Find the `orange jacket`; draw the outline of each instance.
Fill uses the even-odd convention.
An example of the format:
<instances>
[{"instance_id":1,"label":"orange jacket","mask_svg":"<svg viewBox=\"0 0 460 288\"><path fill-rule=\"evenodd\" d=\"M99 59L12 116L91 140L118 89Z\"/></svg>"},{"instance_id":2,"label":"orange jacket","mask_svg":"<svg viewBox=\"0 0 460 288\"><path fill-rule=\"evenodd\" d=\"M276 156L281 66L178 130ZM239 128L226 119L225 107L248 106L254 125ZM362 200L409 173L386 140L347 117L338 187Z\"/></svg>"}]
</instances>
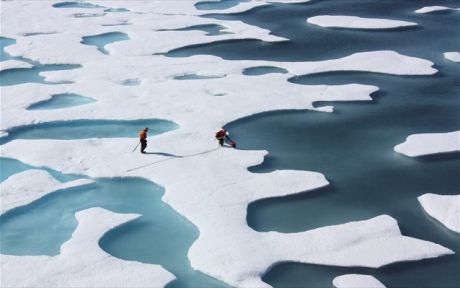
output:
<instances>
[{"instance_id":1,"label":"orange jacket","mask_svg":"<svg viewBox=\"0 0 460 288\"><path fill-rule=\"evenodd\" d=\"M146 140L147 138L147 132L143 130L142 130L139 135L140 140Z\"/></svg>"}]
</instances>

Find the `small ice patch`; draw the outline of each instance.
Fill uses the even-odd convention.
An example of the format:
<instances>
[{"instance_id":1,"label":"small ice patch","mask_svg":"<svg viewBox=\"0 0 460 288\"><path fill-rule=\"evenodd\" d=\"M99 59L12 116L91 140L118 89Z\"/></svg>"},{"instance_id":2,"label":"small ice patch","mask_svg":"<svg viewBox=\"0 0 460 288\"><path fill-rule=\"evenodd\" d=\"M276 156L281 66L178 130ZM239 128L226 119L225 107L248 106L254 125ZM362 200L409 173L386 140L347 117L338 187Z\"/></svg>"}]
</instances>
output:
<instances>
[{"instance_id":1,"label":"small ice patch","mask_svg":"<svg viewBox=\"0 0 460 288\"><path fill-rule=\"evenodd\" d=\"M452 8L444 6L427 6L425 7L424 7L415 11L415 13L423 13L421 14L429 13L445 11L450 10L460 10L460 8Z\"/></svg>"},{"instance_id":2,"label":"small ice patch","mask_svg":"<svg viewBox=\"0 0 460 288\"><path fill-rule=\"evenodd\" d=\"M364 29L389 29L396 28L413 26L417 26L417 23L397 20L393 20L372 18L365 18L353 16L345 16L325 15L320 16L316 16L308 18L306 22L323 27L341 28Z\"/></svg>"},{"instance_id":3,"label":"small ice patch","mask_svg":"<svg viewBox=\"0 0 460 288\"><path fill-rule=\"evenodd\" d=\"M460 233L460 195L439 195L428 193L417 198L420 203L427 214L428 214L435 219L451 230Z\"/></svg>"},{"instance_id":4,"label":"small ice patch","mask_svg":"<svg viewBox=\"0 0 460 288\"><path fill-rule=\"evenodd\" d=\"M460 62L460 53L458 52L445 52L447 53L443 53L444 57L449 60L455 62Z\"/></svg>"},{"instance_id":5,"label":"small ice patch","mask_svg":"<svg viewBox=\"0 0 460 288\"><path fill-rule=\"evenodd\" d=\"M410 157L414 157L426 155L444 153L460 151L460 131L456 131L448 133L436 133L414 134L407 137L405 142L398 145L394 147L395 151Z\"/></svg>"},{"instance_id":6,"label":"small ice patch","mask_svg":"<svg viewBox=\"0 0 460 288\"><path fill-rule=\"evenodd\" d=\"M359 287L365 288L363 287L370 288L385 288L385 286L378 280L372 276L368 275L356 274L345 274L347 275L342 275L334 278L333 281L333 285L338 288L361 288Z\"/></svg>"}]
</instances>

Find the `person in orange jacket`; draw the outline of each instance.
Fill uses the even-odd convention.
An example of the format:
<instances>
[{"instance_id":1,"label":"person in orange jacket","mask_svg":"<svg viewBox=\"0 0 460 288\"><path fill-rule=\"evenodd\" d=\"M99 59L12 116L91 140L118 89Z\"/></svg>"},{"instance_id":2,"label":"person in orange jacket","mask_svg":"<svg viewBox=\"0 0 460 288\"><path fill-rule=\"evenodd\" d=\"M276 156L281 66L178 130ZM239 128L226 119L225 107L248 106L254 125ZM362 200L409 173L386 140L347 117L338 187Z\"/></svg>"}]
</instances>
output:
<instances>
[{"instance_id":1,"label":"person in orange jacket","mask_svg":"<svg viewBox=\"0 0 460 288\"><path fill-rule=\"evenodd\" d=\"M148 129L147 127L140 131L139 138L141 145L141 153L145 153L144 150L146 149L147 145L147 135Z\"/></svg>"}]
</instances>

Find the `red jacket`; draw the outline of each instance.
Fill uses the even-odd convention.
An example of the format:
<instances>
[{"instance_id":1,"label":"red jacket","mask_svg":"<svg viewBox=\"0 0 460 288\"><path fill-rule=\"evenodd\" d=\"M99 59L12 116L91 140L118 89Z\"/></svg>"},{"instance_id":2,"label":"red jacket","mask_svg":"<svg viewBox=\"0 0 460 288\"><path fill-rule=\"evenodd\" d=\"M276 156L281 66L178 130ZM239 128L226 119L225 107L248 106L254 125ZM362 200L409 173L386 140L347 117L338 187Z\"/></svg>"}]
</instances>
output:
<instances>
[{"instance_id":1,"label":"red jacket","mask_svg":"<svg viewBox=\"0 0 460 288\"><path fill-rule=\"evenodd\" d=\"M143 141L141 140L146 140L147 138L147 132L144 130L142 130L139 135L140 140Z\"/></svg>"}]
</instances>

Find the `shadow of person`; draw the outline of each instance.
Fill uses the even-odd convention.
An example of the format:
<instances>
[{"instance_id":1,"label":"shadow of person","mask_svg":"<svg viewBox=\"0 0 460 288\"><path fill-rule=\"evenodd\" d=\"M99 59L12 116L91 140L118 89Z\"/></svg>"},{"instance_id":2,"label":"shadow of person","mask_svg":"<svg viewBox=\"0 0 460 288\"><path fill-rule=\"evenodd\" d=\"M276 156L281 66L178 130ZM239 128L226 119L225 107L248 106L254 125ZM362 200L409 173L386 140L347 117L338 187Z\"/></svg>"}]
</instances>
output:
<instances>
[{"instance_id":1,"label":"shadow of person","mask_svg":"<svg viewBox=\"0 0 460 288\"><path fill-rule=\"evenodd\" d=\"M156 155L165 156L169 157L182 158L183 156L171 154L170 153L158 152L145 152L145 154L149 154Z\"/></svg>"}]
</instances>

